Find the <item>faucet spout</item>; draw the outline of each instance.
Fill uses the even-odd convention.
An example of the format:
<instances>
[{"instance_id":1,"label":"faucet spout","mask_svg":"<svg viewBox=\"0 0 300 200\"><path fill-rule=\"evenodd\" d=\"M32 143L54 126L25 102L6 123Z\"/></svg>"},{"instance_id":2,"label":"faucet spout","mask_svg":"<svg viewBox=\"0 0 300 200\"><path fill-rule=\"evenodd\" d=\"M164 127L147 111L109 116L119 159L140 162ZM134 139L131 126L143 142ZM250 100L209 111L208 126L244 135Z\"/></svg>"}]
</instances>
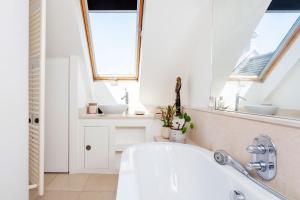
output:
<instances>
[{"instance_id":1,"label":"faucet spout","mask_svg":"<svg viewBox=\"0 0 300 200\"><path fill-rule=\"evenodd\" d=\"M125 89L125 93L123 97L120 99L123 100L125 99L125 103L127 106L126 113L128 113L129 108L128 110L129 100L129 94L126 88Z\"/></svg>"},{"instance_id":2,"label":"faucet spout","mask_svg":"<svg viewBox=\"0 0 300 200\"><path fill-rule=\"evenodd\" d=\"M121 97L121 100L124 100L125 98L125 102L128 106L129 102L129 98L128 95L129 97L127 89L125 89L125 93L123 97Z\"/></svg>"},{"instance_id":3,"label":"faucet spout","mask_svg":"<svg viewBox=\"0 0 300 200\"><path fill-rule=\"evenodd\" d=\"M241 94L237 93L236 95L235 104L235 110L236 112L239 111L240 98L241 99L245 101L247 101L247 99L239 95Z\"/></svg>"}]
</instances>

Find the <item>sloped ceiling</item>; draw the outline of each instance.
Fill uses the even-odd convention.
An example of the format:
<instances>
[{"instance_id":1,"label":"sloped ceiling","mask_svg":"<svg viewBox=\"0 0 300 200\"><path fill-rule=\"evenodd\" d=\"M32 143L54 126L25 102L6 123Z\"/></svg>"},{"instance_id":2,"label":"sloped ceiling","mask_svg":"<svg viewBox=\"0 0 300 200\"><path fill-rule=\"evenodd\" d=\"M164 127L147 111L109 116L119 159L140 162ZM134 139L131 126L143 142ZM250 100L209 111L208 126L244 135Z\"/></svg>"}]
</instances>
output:
<instances>
[{"instance_id":1,"label":"sloped ceiling","mask_svg":"<svg viewBox=\"0 0 300 200\"><path fill-rule=\"evenodd\" d=\"M83 80L83 84L89 99L91 99L93 95L92 92L92 77L88 52L84 29L80 6L80 0L47 0L46 33L46 57L61 57L78 56L79 58L81 67L80 72L81 76L79 80Z\"/></svg>"},{"instance_id":2,"label":"sloped ceiling","mask_svg":"<svg viewBox=\"0 0 300 200\"><path fill-rule=\"evenodd\" d=\"M147 105L160 105L173 104L175 101L175 92L176 76L182 76L182 93L181 91L182 104L186 105L190 103L191 88L193 84L190 78L190 73L192 69L204 67L210 70L210 46L211 20L212 8L209 0L163 0L153 0L149 1L145 1L144 21L142 38L142 55L140 81L140 90L141 102ZM205 88L209 88L209 84L206 79L210 74L205 71L199 72L198 70L192 71L199 74L194 79L200 78L204 84L198 83L201 85L207 84ZM204 92L197 88L199 93ZM195 62L196 59L201 62ZM205 76L202 80L201 76Z\"/></svg>"},{"instance_id":3,"label":"sloped ceiling","mask_svg":"<svg viewBox=\"0 0 300 200\"><path fill-rule=\"evenodd\" d=\"M214 3L214 25L213 54L213 58L212 60L213 64L212 68L213 72L212 95L215 96L219 96L227 80L239 58L244 48L250 39L256 27L269 5L271 0L216 0Z\"/></svg>"}]
</instances>

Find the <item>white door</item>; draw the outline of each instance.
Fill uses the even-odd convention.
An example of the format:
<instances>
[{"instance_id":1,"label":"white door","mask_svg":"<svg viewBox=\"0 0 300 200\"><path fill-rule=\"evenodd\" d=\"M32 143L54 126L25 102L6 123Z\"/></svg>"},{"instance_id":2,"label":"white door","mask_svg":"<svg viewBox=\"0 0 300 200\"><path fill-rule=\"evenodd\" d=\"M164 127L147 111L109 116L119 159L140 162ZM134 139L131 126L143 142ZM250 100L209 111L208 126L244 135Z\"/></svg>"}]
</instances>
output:
<instances>
[{"instance_id":1,"label":"white door","mask_svg":"<svg viewBox=\"0 0 300 200\"><path fill-rule=\"evenodd\" d=\"M46 0L30 0L29 3L29 73L28 71L29 79L29 153L29 189L38 187L38 194L43 196L44 192L44 151L45 109L45 74L46 28Z\"/></svg>"},{"instance_id":2,"label":"white door","mask_svg":"<svg viewBox=\"0 0 300 200\"><path fill-rule=\"evenodd\" d=\"M84 129L85 135L85 168L94 169L107 169L109 166L109 131L108 127L85 127L85 131Z\"/></svg>"},{"instance_id":3,"label":"white door","mask_svg":"<svg viewBox=\"0 0 300 200\"><path fill-rule=\"evenodd\" d=\"M45 91L46 95L45 104L45 172L68 172L69 148L69 58L68 57L64 58L55 58L47 59L46 64L46 86Z\"/></svg>"}]
</instances>

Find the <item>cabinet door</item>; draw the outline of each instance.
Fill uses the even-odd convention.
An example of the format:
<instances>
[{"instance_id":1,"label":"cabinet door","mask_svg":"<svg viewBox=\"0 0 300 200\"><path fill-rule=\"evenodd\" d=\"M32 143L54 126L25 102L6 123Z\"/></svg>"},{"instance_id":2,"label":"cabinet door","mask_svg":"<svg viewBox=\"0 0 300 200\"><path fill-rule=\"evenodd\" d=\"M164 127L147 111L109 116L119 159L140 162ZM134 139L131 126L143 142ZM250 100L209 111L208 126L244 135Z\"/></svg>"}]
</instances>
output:
<instances>
[{"instance_id":1,"label":"cabinet door","mask_svg":"<svg viewBox=\"0 0 300 200\"><path fill-rule=\"evenodd\" d=\"M85 168L95 169L99 168L103 169L107 169L109 166L108 167L109 161L109 131L108 127L85 127Z\"/></svg>"},{"instance_id":2,"label":"cabinet door","mask_svg":"<svg viewBox=\"0 0 300 200\"><path fill-rule=\"evenodd\" d=\"M52 59L47 59L46 66L45 101L45 172L68 172L69 170L68 166L69 156L69 79L67 78L69 75L69 58L50 58Z\"/></svg>"}]
</instances>

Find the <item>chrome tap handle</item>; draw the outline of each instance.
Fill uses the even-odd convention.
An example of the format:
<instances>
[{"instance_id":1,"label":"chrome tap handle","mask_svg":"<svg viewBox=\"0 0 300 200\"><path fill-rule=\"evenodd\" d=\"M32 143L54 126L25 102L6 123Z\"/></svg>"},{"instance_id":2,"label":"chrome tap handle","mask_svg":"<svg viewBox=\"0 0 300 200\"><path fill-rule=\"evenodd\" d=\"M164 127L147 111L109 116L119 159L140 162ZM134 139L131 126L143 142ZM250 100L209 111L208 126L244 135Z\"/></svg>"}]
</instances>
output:
<instances>
[{"instance_id":1,"label":"chrome tap handle","mask_svg":"<svg viewBox=\"0 0 300 200\"><path fill-rule=\"evenodd\" d=\"M263 179L269 181L275 178L277 170L277 161L276 148L272 141L272 140L269 136L265 135L260 135L254 139L252 145L248 146L247 149L248 152L251 153L251 158L250 162L247 166L246 168L250 170L255 170L257 175Z\"/></svg>"},{"instance_id":2,"label":"chrome tap handle","mask_svg":"<svg viewBox=\"0 0 300 200\"><path fill-rule=\"evenodd\" d=\"M265 147L261 145L257 146L253 145L251 145L247 147L247 151L252 154L264 154L266 152L266 148Z\"/></svg>"},{"instance_id":3,"label":"chrome tap handle","mask_svg":"<svg viewBox=\"0 0 300 200\"><path fill-rule=\"evenodd\" d=\"M265 171L266 168L266 164L263 162L251 162L245 167L249 170L258 170Z\"/></svg>"}]
</instances>

